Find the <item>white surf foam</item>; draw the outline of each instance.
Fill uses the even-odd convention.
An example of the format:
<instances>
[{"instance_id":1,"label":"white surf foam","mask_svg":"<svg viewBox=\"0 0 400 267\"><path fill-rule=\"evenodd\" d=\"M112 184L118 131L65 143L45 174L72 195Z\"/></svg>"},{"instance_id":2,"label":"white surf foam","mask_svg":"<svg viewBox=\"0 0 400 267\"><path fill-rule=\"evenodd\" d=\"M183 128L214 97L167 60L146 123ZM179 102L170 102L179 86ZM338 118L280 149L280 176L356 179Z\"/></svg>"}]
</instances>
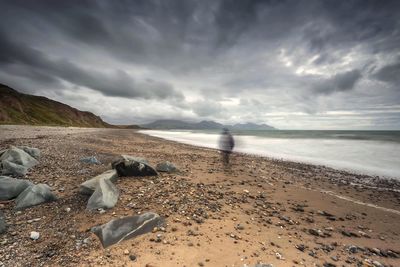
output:
<instances>
[{"instance_id":1,"label":"white surf foam","mask_svg":"<svg viewBox=\"0 0 400 267\"><path fill-rule=\"evenodd\" d=\"M360 173L400 179L400 143L366 140L323 139L304 139L282 138L273 138L245 135L235 136L236 145L235 151L293 161L328 166L334 168ZM204 147L213 148L217 148L219 134L202 133L191 131L175 131L143 130L141 132L149 135L183 143Z\"/></svg>"}]
</instances>

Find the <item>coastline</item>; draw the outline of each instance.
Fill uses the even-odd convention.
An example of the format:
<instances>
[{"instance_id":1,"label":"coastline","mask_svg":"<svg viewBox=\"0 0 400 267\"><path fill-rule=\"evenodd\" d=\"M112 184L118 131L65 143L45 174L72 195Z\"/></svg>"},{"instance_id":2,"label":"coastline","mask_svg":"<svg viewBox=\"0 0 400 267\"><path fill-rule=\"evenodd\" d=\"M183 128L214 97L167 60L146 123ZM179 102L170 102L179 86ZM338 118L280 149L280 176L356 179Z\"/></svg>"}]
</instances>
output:
<instances>
[{"instance_id":1,"label":"coastline","mask_svg":"<svg viewBox=\"0 0 400 267\"><path fill-rule=\"evenodd\" d=\"M400 195L398 182L365 175L358 175L321 166L286 161L240 153L233 153L231 171L222 171L218 150L193 146L146 135L133 130L80 128L63 129L24 126L11 128L12 138L4 138L0 132L0 149L10 145L27 145L40 148L43 155L38 166L32 169L27 178L35 182L48 182L59 197L59 201L34 207L17 214L13 209L12 201L0 204L1 210L5 213L9 228L6 234L1 235L0 257L5 265L23 266L30 262L34 267L41 264L70 266L74 265L153 266L198 266L200 262L205 266L234 266L253 265L258 262L269 263L279 266L312 266L316 264L355 265L359 262L366 264L366 259L391 266L400 265L400 259L375 254L367 248L400 252ZM182 170L177 174L161 174L156 178L121 178L116 185L122 191L117 206L103 214L91 213L84 210L85 198L77 194L77 188L81 182L107 169L112 159L119 154L128 154L147 158L152 165L164 160L171 161ZM154 211L166 217L167 226L160 244L149 240L158 233L149 233L104 250L94 235L87 231L91 227L117 217L135 214L140 211ZM92 166L79 163L79 157L95 155L104 164ZM195 222L191 216L198 209L207 210L208 216L200 223ZM29 232L35 230L42 232L43 238L36 243L29 239ZM126 250L135 254L137 259L133 263L126 254ZM75 245L87 238L91 240L88 244ZM361 186L354 186L350 183L360 183L366 180L369 182ZM349 246L357 246L356 252L349 252ZM210 204L217 206L216 211L209 211ZM45 254L50 250L55 252L50 258ZM382 194L379 188L391 188ZM41 218L37 222L27 223L34 218ZM309 229L319 230L324 234L317 234ZM359 236L347 236L343 233L354 233ZM71 213L64 212L67 207L71 207Z\"/></svg>"}]
</instances>

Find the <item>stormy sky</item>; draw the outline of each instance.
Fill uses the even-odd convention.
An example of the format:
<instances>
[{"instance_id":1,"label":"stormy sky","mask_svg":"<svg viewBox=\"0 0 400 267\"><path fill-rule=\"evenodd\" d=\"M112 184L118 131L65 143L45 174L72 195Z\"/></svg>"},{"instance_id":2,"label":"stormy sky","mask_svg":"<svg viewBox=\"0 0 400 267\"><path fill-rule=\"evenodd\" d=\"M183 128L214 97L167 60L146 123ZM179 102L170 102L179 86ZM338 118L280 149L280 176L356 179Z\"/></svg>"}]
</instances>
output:
<instances>
[{"instance_id":1,"label":"stormy sky","mask_svg":"<svg viewBox=\"0 0 400 267\"><path fill-rule=\"evenodd\" d=\"M320 0L298 1L237 1L198 0L89 1L41 1L0 0L0 81L22 92L45 96L100 115L107 122L121 124L140 124L157 119L212 120L224 123L250 122L265 123L283 129L400 129L400 1L381 0L339 1Z\"/></svg>"}]
</instances>

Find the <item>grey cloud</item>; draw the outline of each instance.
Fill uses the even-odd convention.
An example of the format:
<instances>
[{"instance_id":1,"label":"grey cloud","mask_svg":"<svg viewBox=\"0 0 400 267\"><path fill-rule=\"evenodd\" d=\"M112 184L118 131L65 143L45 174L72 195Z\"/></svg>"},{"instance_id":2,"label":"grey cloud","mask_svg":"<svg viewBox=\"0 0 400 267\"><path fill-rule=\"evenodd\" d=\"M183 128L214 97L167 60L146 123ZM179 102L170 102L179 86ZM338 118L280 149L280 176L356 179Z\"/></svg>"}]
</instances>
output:
<instances>
[{"instance_id":1,"label":"grey cloud","mask_svg":"<svg viewBox=\"0 0 400 267\"><path fill-rule=\"evenodd\" d=\"M32 78L40 80L44 83L53 83L61 79L77 85L84 86L100 92L105 95L112 96L134 98L144 98L148 99L152 98L161 99L172 98L183 99L183 94L175 90L170 84L149 79L142 81L137 81L126 72L118 69L110 73L102 73L97 71L85 69L65 59L52 60L42 52L23 44L18 44L9 40L4 34L0 36L0 47L3 56L0 59L0 65L3 66L5 72Z\"/></svg>"},{"instance_id":2,"label":"grey cloud","mask_svg":"<svg viewBox=\"0 0 400 267\"><path fill-rule=\"evenodd\" d=\"M306 0L302 1L216 0L178 0L164 1L152 0L114 1L100 0L96 1L82 0L59 1L43 0L29 1L0 1L1 14L0 21L0 81L20 86L27 92L39 92L49 96L58 94L58 100L72 101L70 96L61 94L64 90L83 95L81 103L77 100L77 106L90 108L109 120L123 123L132 113L139 121L149 121L156 118L202 118L233 120L255 118L260 122L269 120L264 114L276 113L277 123L294 123L300 125L303 121L289 114L304 113L318 121L318 114L350 106L356 111L378 103L383 106L399 102L400 94L396 87L399 68L398 63L387 64L400 53L400 36L399 1L360 0L338 1ZM96 107L108 101L113 113ZM304 125L311 121L304 119ZM391 86L378 82L385 81Z\"/></svg>"},{"instance_id":3,"label":"grey cloud","mask_svg":"<svg viewBox=\"0 0 400 267\"><path fill-rule=\"evenodd\" d=\"M399 57L399 61L395 63L388 65L385 66L377 70L372 76L372 77L384 82L387 82L395 84L400 82L400 59Z\"/></svg>"},{"instance_id":4,"label":"grey cloud","mask_svg":"<svg viewBox=\"0 0 400 267\"><path fill-rule=\"evenodd\" d=\"M357 82L361 77L361 75L360 71L356 69L357 70L346 71L348 72L339 73L328 79L322 81L316 82L318 83L314 86L314 90L316 93L323 94L330 94L334 92L340 92L352 90Z\"/></svg>"},{"instance_id":5,"label":"grey cloud","mask_svg":"<svg viewBox=\"0 0 400 267\"><path fill-rule=\"evenodd\" d=\"M191 103L192 110L200 117L217 116L222 112L224 111L224 110L221 105L217 102L209 100L201 100L193 103Z\"/></svg>"}]
</instances>

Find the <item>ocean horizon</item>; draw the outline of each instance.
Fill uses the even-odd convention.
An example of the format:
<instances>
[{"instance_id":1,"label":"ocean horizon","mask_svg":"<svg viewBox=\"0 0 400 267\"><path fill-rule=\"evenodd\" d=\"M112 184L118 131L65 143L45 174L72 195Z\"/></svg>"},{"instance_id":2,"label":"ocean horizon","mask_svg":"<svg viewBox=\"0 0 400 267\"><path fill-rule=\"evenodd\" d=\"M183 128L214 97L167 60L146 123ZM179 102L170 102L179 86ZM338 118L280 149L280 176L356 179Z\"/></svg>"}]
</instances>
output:
<instances>
[{"instance_id":1,"label":"ocean horizon","mask_svg":"<svg viewBox=\"0 0 400 267\"><path fill-rule=\"evenodd\" d=\"M272 130L256 131L247 130L233 132L236 144L233 151L244 153L303 163L325 166L350 172L400 180L400 131L380 131L328 130ZM164 139L202 147L217 149L220 132L216 130L140 130L139 132Z\"/></svg>"}]
</instances>

